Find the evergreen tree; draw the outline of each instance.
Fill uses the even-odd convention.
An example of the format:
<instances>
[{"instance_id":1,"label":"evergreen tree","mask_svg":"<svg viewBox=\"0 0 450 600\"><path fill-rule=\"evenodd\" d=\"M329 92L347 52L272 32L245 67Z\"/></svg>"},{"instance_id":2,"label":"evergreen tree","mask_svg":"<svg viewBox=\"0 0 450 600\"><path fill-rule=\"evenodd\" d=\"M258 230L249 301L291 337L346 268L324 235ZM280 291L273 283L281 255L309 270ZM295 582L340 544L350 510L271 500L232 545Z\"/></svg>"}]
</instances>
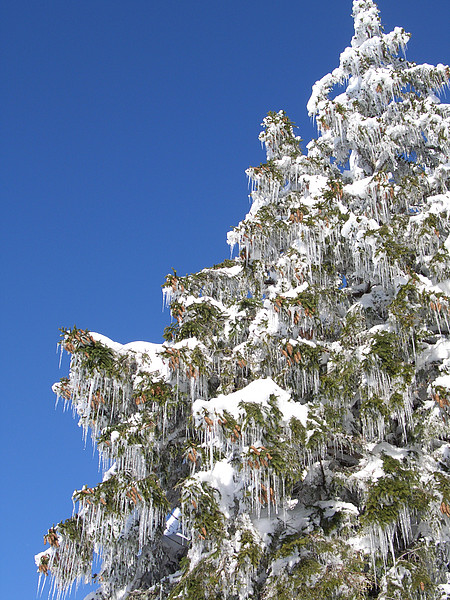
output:
<instances>
[{"instance_id":1,"label":"evergreen tree","mask_svg":"<svg viewBox=\"0 0 450 600\"><path fill-rule=\"evenodd\" d=\"M103 558L96 599L259 599L377 599L450 598L448 581L450 504L450 259L450 161L450 106L441 104L437 95L449 82L449 67L411 64L401 54L410 36L398 27L386 35L381 29L377 6L370 0L353 0L355 35L334 71L315 84L308 109L317 121L320 137L308 144L308 155L302 155L293 125L283 111L266 116L260 138L267 151L267 162L247 170L252 186L252 210L228 236L229 245L239 247L239 257L185 277L168 275L163 290L173 318L162 344L116 344L100 335L77 329L63 330L61 344L72 356L69 376L54 387L57 394L73 405L85 430L90 431L106 470L101 484L75 492L76 512L71 518L51 528L45 538L51 547L36 557L41 576L50 572L59 591L90 577L93 551Z\"/></svg>"}]
</instances>

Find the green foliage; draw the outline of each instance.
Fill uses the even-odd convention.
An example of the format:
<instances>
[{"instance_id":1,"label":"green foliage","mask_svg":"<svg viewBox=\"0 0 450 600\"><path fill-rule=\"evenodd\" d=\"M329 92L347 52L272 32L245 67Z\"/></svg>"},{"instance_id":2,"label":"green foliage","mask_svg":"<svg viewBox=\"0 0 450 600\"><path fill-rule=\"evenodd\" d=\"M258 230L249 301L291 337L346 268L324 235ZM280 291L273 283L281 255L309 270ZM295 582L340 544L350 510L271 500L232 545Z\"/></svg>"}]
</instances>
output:
<instances>
[{"instance_id":1,"label":"green foliage","mask_svg":"<svg viewBox=\"0 0 450 600\"><path fill-rule=\"evenodd\" d=\"M389 307L390 312L403 327L407 329L415 326L419 316L417 313L417 309L420 305L418 297L417 286L417 278L413 276L409 281L400 288L391 303Z\"/></svg>"},{"instance_id":2,"label":"green foliage","mask_svg":"<svg viewBox=\"0 0 450 600\"><path fill-rule=\"evenodd\" d=\"M330 177L327 182L327 186L322 193L322 196L325 201L322 205L318 205L318 208L325 208L329 205L337 200L341 199L343 195L343 185L341 180L334 177Z\"/></svg>"},{"instance_id":3,"label":"green foliage","mask_svg":"<svg viewBox=\"0 0 450 600\"><path fill-rule=\"evenodd\" d=\"M280 439L276 446L271 446L266 450L270 458L268 462L270 469L280 477L282 477L288 487L298 478L298 455L290 443Z\"/></svg>"},{"instance_id":4,"label":"green foliage","mask_svg":"<svg viewBox=\"0 0 450 600\"><path fill-rule=\"evenodd\" d=\"M307 600L341 599L362 600L367 598L367 592L372 586L372 581L367 569L367 565L362 557L343 542L338 540L330 540L318 535L304 536L291 535L284 539L280 548L277 552L276 557L285 559L285 565L276 576L269 577L266 587L267 591L264 597L268 600L291 600L298 597Z\"/></svg>"},{"instance_id":5,"label":"green foliage","mask_svg":"<svg viewBox=\"0 0 450 600\"><path fill-rule=\"evenodd\" d=\"M433 475L436 482L436 486L438 491L441 496L442 500L446 505L450 505L450 476L442 472L437 471L433 473Z\"/></svg>"},{"instance_id":6,"label":"green foliage","mask_svg":"<svg viewBox=\"0 0 450 600\"><path fill-rule=\"evenodd\" d=\"M149 402L153 402L161 406L163 406L169 402L173 397L173 389L168 383L161 379L153 380L152 375L144 374L141 382L134 393L133 398L137 405L144 405Z\"/></svg>"},{"instance_id":7,"label":"green foliage","mask_svg":"<svg viewBox=\"0 0 450 600\"><path fill-rule=\"evenodd\" d=\"M293 439L294 443L300 446L305 446L307 438L307 431L306 427L302 424L300 420L299 420L294 417L292 417L289 422L289 426Z\"/></svg>"},{"instance_id":8,"label":"green foliage","mask_svg":"<svg viewBox=\"0 0 450 600\"><path fill-rule=\"evenodd\" d=\"M107 377L120 379L126 376L127 369L126 356L116 356L112 349L93 339L87 330L78 329L75 325L70 331L61 327L61 344L67 351L81 358L82 364L89 374L99 373Z\"/></svg>"},{"instance_id":9,"label":"green foliage","mask_svg":"<svg viewBox=\"0 0 450 600\"><path fill-rule=\"evenodd\" d=\"M165 495L155 475L152 474L145 478L135 481L125 474L120 474L114 476L92 488L85 487L81 490L74 493L73 498L74 501L79 501L82 506L96 506L102 509L106 514L120 515L124 505L130 510L143 501L152 503L154 507L164 511L169 510L169 504Z\"/></svg>"},{"instance_id":10,"label":"green foliage","mask_svg":"<svg viewBox=\"0 0 450 600\"><path fill-rule=\"evenodd\" d=\"M401 376L408 382L410 381L413 369L411 365L405 364L402 360L401 345L396 333L385 331L378 331L372 336L370 347L369 356L375 357L378 365L384 371L391 377L395 378ZM366 359L363 364L368 367L368 360Z\"/></svg>"},{"instance_id":11,"label":"green foliage","mask_svg":"<svg viewBox=\"0 0 450 600\"><path fill-rule=\"evenodd\" d=\"M222 418L219 418L219 423L226 437L230 436L232 442L236 442L240 438L241 434L241 426L235 418L228 411L224 410L223 413Z\"/></svg>"},{"instance_id":12,"label":"green foliage","mask_svg":"<svg viewBox=\"0 0 450 600\"><path fill-rule=\"evenodd\" d=\"M242 420L242 426L243 430L250 428L256 425L262 429L268 437L267 439L277 435L280 431L280 412L277 406L277 398L272 395L269 401L269 406L263 406L260 404L253 402L248 402L240 401L239 406L240 410L244 412L244 416Z\"/></svg>"},{"instance_id":13,"label":"green foliage","mask_svg":"<svg viewBox=\"0 0 450 600\"><path fill-rule=\"evenodd\" d=\"M354 397L355 391L358 387L359 381L360 366L353 355L349 358L343 353L334 353L330 356L329 365L329 371L321 375L320 381L321 385L321 391L326 399L333 404L342 404L342 399Z\"/></svg>"},{"instance_id":14,"label":"green foliage","mask_svg":"<svg viewBox=\"0 0 450 600\"><path fill-rule=\"evenodd\" d=\"M244 411L245 415L243 419L243 428L247 428L253 424L262 428L265 429L267 421L270 415L270 411L265 407L257 403L247 402L240 401L239 408Z\"/></svg>"},{"instance_id":15,"label":"green foliage","mask_svg":"<svg viewBox=\"0 0 450 600\"><path fill-rule=\"evenodd\" d=\"M146 502L151 502L156 508L160 509L163 513L169 510L170 505L168 501L165 493L160 484L156 475L152 474L136 482L136 486L139 493Z\"/></svg>"},{"instance_id":16,"label":"green foliage","mask_svg":"<svg viewBox=\"0 0 450 600\"><path fill-rule=\"evenodd\" d=\"M178 338L179 332L180 327L178 322L174 322L164 328L163 339L166 341L170 342L174 341Z\"/></svg>"},{"instance_id":17,"label":"green foliage","mask_svg":"<svg viewBox=\"0 0 450 600\"><path fill-rule=\"evenodd\" d=\"M81 542L83 537L83 533L82 522L76 513L74 516L61 522L57 525L57 529L60 534L74 542Z\"/></svg>"},{"instance_id":18,"label":"green foliage","mask_svg":"<svg viewBox=\"0 0 450 600\"><path fill-rule=\"evenodd\" d=\"M261 548L255 539L251 531L247 530L243 530L241 533L240 542L240 549L237 555L237 561L239 569L249 563L255 570L258 566L262 556L262 552Z\"/></svg>"},{"instance_id":19,"label":"green foliage","mask_svg":"<svg viewBox=\"0 0 450 600\"><path fill-rule=\"evenodd\" d=\"M213 559L203 559L193 570L185 574L169 595L168 600L224 600L223 589L225 583L221 570Z\"/></svg>"},{"instance_id":20,"label":"green foliage","mask_svg":"<svg viewBox=\"0 0 450 600\"><path fill-rule=\"evenodd\" d=\"M179 486L181 489L181 499L182 503L185 508L184 512L186 520L186 526L192 529L194 535L201 539L220 544L224 537L224 515L220 509L216 496L220 493L206 482L202 482L194 477L187 477Z\"/></svg>"},{"instance_id":21,"label":"green foliage","mask_svg":"<svg viewBox=\"0 0 450 600\"><path fill-rule=\"evenodd\" d=\"M193 337L201 339L211 336L217 335L222 331L224 318L220 310L215 306L206 302L202 302L189 305L186 310L183 322L175 336L177 341Z\"/></svg>"},{"instance_id":22,"label":"green foliage","mask_svg":"<svg viewBox=\"0 0 450 600\"><path fill-rule=\"evenodd\" d=\"M58 524L55 528L66 542L69 541L75 549L75 553L77 560L84 564L85 568L89 568L92 559L93 543L93 537L83 530L82 520L76 513L74 516ZM60 565L59 557L64 548L64 544L61 544L56 550L57 557L55 563L52 567L52 572L60 567L64 569L63 564Z\"/></svg>"},{"instance_id":23,"label":"green foliage","mask_svg":"<svg viewBox=\"0 0 450 600\"><path fill-rule=\"evenodd\" d=\"M356 338L360 334L364 331L366 324L366 318L361 306L357 305L353 305L351 309L346 313L345 320L342 329L342 339L348 342Z\"/></svg>"},{"instance_id":24,"label":"green foliage","mask_svg":"<svg viewBox=\"0 0 450 600\"><path fill-rule=\"evenodd\" d=\"M269 160L265 163L261 163L258 167L250 167L248 172L251 172L253 178L256 179L261 176L265 176L272 180L276 181L280 184L284 184L284 178L282 173L277 167L273 160Z\"/></svg>"},{"instance_id":25,"label":"green foliage","mask_svg":"<svg viewBox=\"0 0 450 600\"><path fill-rule=\"evenodd\" d=\"M386 596L395 600L441 600L442 596L436 585L436 579L438 575L435 568L436 552L432 546L423 543L423 541L418 541L400 555L395 564L386 574L384 578L384 587L386 591Z\"/></svg>"},{"instance_id":26,"label":"green foliage","mask_svg":"<svg viewBox=\"0 0 450 600\"><path fill-rule=\"evenodd\" d=\"M404 467L402 462L388 455L383 455L383 467L385 474L369 486L365 509L361 517L361 523L365 526L378 525L383 529L398 522L401 511L405 509L410 513L424 513L428 508L432 497L421 484L418 474L414 470Z\"/></svg>"},{"instance_id":27,"label":"green foliage","mask_svg":"<svg viewBox=\"0 0 450 600\"><path fill-rule=\"evenodd\" d=\"M367 397L362 401L360 410L361 412L361 416L368 418L377 419L380 415L385 418L389 417L391 413L383 398L376 394L371 394L373 395Z\"/></svg>"},{"instance_id":28,"label":"green foliage","mask_svg":"<svg viewBox=\"0 0 450 600\"><path fill-rule=\"evenodd\" d=\"M226 259L220 263L214 265L213 268L214 269L230 268L236 266L236 261L231 259Z\"/></svg>"},{"instance_id":29,"label":"green foliage","mask_svg":"<svg viewBox=\"0 0 450 600\"><path fill-rule=\"evenodd\" d=\"M414 250L409 244L404 241L405 239L404 233L401 231L403 223L399 220L390 227L386 223L374 232L372 231L372 235L375 234L379 241L379 247L377 251L377 255L385 255L388 260L391 264L401 265L408 270L412 268L414 264L415 256Z\"/></svg>"},{"instance_id":30,"label":"green foliage","mask_svg":"<svg viewBox=\"0 0 450 600\"><path fill-rule=\"evenodd\" d=\"M257 309L262 307L262 302L260 299L256 298L243 298L239 303L238 307L239 311L248 310L255 312L256 310Z\"/></svg>"},{"instance_id":31,"label":"green foliage","mask_svg":"<svg viewBox=\"0 0 450 600\"><path fill-rule=\"evenodd\" d=\"M78 501L82 506L95 505L93 506L103 507L104 512L114 514L118 512L120 499L118 495L122 490L123 484L118 476L114 476L108 480L99 484L93 488L89 488L86 486L81 490L74 492L73 497L73 502Z\"/></svg>"},{"instance_id":32,"label":"green foliage","mask_svg":"<svg viewBox=\"0 0 450 600\"><path fill-rule=\"evenodd\" d=\"M287 136L295 127L295 122L291 121L288 115L283 111L275 112L277 111L268 111L267 116L268 118L265 119L265 125L266 131L269 124L273 123L278 124L282 124L282 130Z\"/></svg>"},{"instance_id":33,"label":"green foliage","mask_svg":"<svg viewBox=\"0 0 450 600\"><path fill-rule=\"evenodd\" d=\"M293 301L300 305L304 310L308 314L313 314L317 311L318 303L318 296L317 292L312 292L308 290L298 294Z\"/></svg>"},{"instance_id":34,"label":"green foliage","mask_svg":"<svg viewBox=\"0 0 450 600\"><path fill-rule=\"evenodd\" d=\"M288 153L293 158L295 158L301 154L299 146L299 139L294 136L295 123L291 121L284 111L275 112L273 111L269 111L263 123L266 131L260 135L260 139L266 142L269 147L273 147L273 134L271 129L274 124L277 131L275 143L281 147L281 153Z\"/></svg>"}]
</instances>

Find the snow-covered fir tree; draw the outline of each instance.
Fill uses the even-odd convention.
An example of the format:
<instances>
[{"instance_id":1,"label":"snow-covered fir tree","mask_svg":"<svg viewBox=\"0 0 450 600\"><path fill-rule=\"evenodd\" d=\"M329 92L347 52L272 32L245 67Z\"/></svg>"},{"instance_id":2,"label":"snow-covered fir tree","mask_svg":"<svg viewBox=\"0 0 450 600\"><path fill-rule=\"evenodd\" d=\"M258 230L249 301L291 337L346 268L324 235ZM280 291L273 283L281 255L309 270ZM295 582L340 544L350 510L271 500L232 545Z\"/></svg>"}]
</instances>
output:
<instances>
[{"instance_id":1,"label":"snow-covered fir tree","mask_svg":"<svg viewBox=\"0 0 450 600\"><path fill-rule=\"evenodd\" d=\"M50 573L58 596L77 582L90 579L93 552L102 556L96 599L281 600L450 598L450 338L449 334L450 286L450 106L439 103L438 94L449 82L449 67L408 63L403 52L410 35L400 28L383 34L377 7L371 0L353 0L355 34L335 70L314 85L308 110L318 123L319 135L302 154L291 122L283 111L266 116L260 138L267 151L267 163L248 169L252 202L250 213L228 236L229 245L240 248L238 257L188 276L168 275L162 290L173 317L162 344L134 343L122 346L100 335L76 328L63 331L61 344L72 356L69 376L55 386L56 393L72 406L97 446L105 471L101 484L74 492L74 516L51 528L44 538L50 547L36 557L41 578Z\"/></svg>"}]
</instances>

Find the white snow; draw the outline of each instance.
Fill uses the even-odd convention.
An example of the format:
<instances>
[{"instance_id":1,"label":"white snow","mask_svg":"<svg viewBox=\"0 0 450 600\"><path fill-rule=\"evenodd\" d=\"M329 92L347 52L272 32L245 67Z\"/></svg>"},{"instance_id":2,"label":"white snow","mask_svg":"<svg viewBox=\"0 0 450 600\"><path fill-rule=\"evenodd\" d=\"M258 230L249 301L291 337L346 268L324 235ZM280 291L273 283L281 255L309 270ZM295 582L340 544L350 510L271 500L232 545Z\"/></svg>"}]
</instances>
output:
<instances>
[{"instance_id":1,"label":"white snow","mask_svg":"<svg viewBox=\"0 0 450 600\"><path fill-rule=\"evenodd\" d=\"M219 504L223 513L226 518L230 518L234 504L236 491L242 486L239 481L235 484L235 470L232 464L226 458L215 463L212 470L204 471L197 473L196 476L199 480L207 482L220 492L220 497Z\"/></svg>"},{"instance_id":2,"label":"white snow","mask_svg":"<svg viewBox=\"0 0 450 600\"><path fill-rule=\"evenodd\" d=\"M290 394L277 385L271 378L266 378L253 381L247 386L240 390L227 395L221 395L210 400L197 399L193 404L192 408L192 412L196 419L197 424L202 423L204 411L211 415L220 414L226 411L231 414L236 418L242 417L244 413L243 409L239 407L240 402L253 403L257 403L264 407L269 407L268 401L271 395L277 396L278 406L283 415L282 420L287 423L293 417L299 419L305 427L306 425L308 410L306 406L292 401L290 398Z\"/></svg>"}]
</instances>

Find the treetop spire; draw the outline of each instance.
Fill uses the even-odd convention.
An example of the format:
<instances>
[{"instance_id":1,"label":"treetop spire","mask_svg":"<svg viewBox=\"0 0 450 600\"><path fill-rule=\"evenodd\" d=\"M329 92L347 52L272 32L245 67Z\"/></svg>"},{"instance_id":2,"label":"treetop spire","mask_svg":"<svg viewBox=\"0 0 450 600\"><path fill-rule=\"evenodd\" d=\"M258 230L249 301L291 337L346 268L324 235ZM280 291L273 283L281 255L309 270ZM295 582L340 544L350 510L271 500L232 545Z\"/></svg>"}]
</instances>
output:
<instances>
[{"instance_id":1,"label":"treetop spire","mask_svg":"<svg viewBox=\"0 0 450 600\"><path fill-rule=\"evenodd\" d=\"M361 168L360 175L371 175L377 170L391 171L394 175L399 169L403 174L405 157L421 165L434 165L436 151L448 154L449 143L447 114L448 108L440 104L436 94L449 84L450 72L446 65L417 65L406 60L403 52L411 35L399 26L387 34L382 31L377 5L371 0L353 0L353 15L355 22L355 32L350 45L341 53L338 67L315 83L307 107L310 115L315 117L318 125L322 152L339 164L344 166L352 156ZM336 94L338 86L343 86L344 92ZM309 149L316 151L317 144L312 144ZM437 133L436 123L441 124Z\"/></svg>"},{"instance_id":2,"label":"treetop spire","mask_svg":"<svg viewBox=\"0 0 450 600\"><path fill-rule=\"evenodd\" d=\"M379 14L379 10L376 4L371 0L353 0L353 10L352 14L354 21L355 34L352 40L351 44L354 49L362 45L367 39L379 35L381 31L381 24Z\"/></svg>"}]
</instances>

